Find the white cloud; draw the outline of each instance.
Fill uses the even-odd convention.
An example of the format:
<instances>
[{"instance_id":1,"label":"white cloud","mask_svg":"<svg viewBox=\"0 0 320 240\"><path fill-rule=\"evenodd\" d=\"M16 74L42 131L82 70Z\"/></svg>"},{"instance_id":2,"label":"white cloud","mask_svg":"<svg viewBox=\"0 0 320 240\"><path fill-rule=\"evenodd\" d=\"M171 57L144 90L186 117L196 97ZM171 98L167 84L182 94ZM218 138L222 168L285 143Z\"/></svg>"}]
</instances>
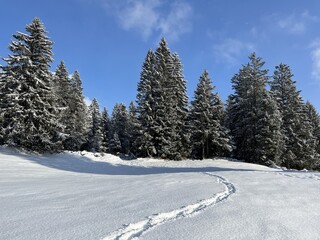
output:
<instances>
[{"instance_id":1,"label":"white cloud","mask_svg":"<svg viewBox=\"0 0 320 240\"><path fill-rule=\"evenodd\" d=\"M156 10L160 3L158 0L151 0L147 1L134 1L128 2L128 4L119 10L117 14L117 18L119 19L121 25L125 30L129 30L134 29L141 33L144 39L149 38L157 24L158 23L159 15L158 11Z\"/></svg>"},{"instance_id":2,"label":"white cloud","mask_svg":"<svg viewBox=\"0 0 320 240\"><path fill-rule=\"evenodd\" d=\"M179 39L180 35L191 31L192 29L192 25L190 19L191 14L192 16L192 9L190 5L188 3L184 2L173 2L171 9L167 17L160 18L159 21L159 28L161 32L161 35L173 41L175 41Z\"/></svg>"},{"instance_id":3,"label":"white cloud","mask_svg":"<svg viewBox=\"0 0 320 240\"><path fill-rule=\"evenodd\" d=\"M292 14L283 18L281 18L277 20L277 26L281 29L285 30L292 34L301 34L305 32L307 28L307 27L310 23L314 23L319 21L319 18L316 16L310 15L310 13L306 10L300 14Z\"/></svg>"},{"instance_id":4,"label":"white cloud","mask_svg":"<svg viewBox=\"0 0 320 240\"><path fill-rule=\"evenodd\" d=\"M319 39L315 41L309 46L312 48L311 54L312 60L312 75L315 80L320 81L320 39Z\"/></svg>"},{"instance_id":5,"label":"white cloud","mask_svg":"<svg viewBox=\"0 0 320 240\"><path fill-rule=\"evenodd\" d=\"M192 15L192 8L190 4L182 0L175 0L171 1L163 0L127 0L123 1L111 0L105 0L104 4L108 12L115 16L123 30L131 30L136 31L141 35L144 40L146 40L155 34L163 36L172 41L177 41L182 34L192 31L191 17Z\"/></svg>"},{"instance_id":6,"label":"white cloud","mask_svg":"<svg viewBox=\"0 0 320 240\"><path fill-rule=\"evenodd\" d=\"M222 43L214 45L213 49L216 56L216 59L221 60L228 63L229 64L233 65L239 62L239 57L241 57L245 54L249 55L250 53L254 51L255 47L254 44L240 41L241 40L230 38L226 39L222 42Z\"/></svg>"},{"instance_id":7,"label":"white cloud","mask_svg":"<svg viewBox=\"0 0 320 240\"><path fill-rule=\"evenodd\" d=\"M90 106L92 102L92 101L89 97L85 96L84 99L85 104L88 106Z\"/></svg>"}]
</instances>

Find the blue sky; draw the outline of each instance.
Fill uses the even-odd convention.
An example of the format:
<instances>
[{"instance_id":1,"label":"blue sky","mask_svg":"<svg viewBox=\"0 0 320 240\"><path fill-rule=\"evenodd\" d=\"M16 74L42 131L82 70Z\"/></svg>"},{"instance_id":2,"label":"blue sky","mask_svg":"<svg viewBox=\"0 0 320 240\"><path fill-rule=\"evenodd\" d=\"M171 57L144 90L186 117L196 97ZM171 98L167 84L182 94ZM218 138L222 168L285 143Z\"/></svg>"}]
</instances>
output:
<instances>
[{"instance_id":1,"label":"blue sky","mask_svg":"<svg viewBox=\"0 0 320 240\"><path fill-rule=\"evenodd\" d=\"M129 0L21 0L9 1L1 0L0 19L1 23L0 34L0 56L5 57L9 53L7 49L13 34L17 31L25 32L25 26L36 16L42 18L50 37L54 42L54 62L52 66L53 71L60 61L64 60L70 73L78 69L82 78L85 96L91 99L96 96L102 108L106 106L110 113L116 102L122 102L126 104L135 99L137 84L144 59L149 48L155 49L161 37L165 37L172 52L178 53L184 66L184 74L188 84L188 92L191 100L200 75L204 69L208 70L216 89L224 100L232 92L230 79L247 60L248 55L254 51L266 62L266 68L270 69L269 74L273 75L274 67L280 63L286 63L291 66L297 86L305 100L311 101L320 112L320 1L315 0L305 1L296 0L266 1L248 0L244 1L234 0Z\"/></svg>"}]
</instances>

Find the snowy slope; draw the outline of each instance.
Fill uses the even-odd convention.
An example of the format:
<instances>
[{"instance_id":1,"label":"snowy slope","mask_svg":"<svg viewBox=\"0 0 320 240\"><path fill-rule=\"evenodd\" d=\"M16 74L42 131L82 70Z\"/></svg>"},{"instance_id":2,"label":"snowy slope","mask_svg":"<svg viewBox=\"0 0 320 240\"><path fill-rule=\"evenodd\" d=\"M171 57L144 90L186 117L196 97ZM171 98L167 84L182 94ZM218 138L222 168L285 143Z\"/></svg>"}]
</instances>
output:
<instances>
[{"instance_id":1,"label":"snowy slope","mask_svg":"<svg viewBox=\"0 0 320 240\"><path fill-rule=\"evenodd\" d=\"M223 160L187 161L175 162L151 159L141 159L130 161L125 161L110 155L96 157L91 153L66 153L44 156L26 154L5 148L0 148L0 239L178 239L320 239L320 173L284 171L246 163Z\"/></svg>"}]
</instances>

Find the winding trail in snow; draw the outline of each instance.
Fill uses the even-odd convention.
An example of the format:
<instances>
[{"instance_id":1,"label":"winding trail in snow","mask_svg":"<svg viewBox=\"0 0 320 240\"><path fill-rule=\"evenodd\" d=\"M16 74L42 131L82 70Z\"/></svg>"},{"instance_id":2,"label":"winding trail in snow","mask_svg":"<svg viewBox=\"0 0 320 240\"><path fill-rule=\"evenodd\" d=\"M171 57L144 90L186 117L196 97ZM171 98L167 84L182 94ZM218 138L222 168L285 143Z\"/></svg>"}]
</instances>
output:
<instances>
[{"instance_id":1,"label":"winding trail in snow","mask_svg":"<svg viewBox=\"0 0 320 240\"><path fill-rule=\"evenodd\" d=\"M148 217L144 220L134 223L130 223L119 229L115 231L108 234L103 240L127 240L134 239L139 237L146 232L156 227L165 223L180 219L180 218L189 217L207 209L207 208L216 204L228 198L232 194L236 192L236 189L234 185L226 179L218 175L212 174L207 172L203 172L203 174L213 177L217 178L217 181L225 186L225 190L221 192L215 194L211 197L206 199L201 200L196 203L191 204L168 212L164 212L152 215Z\"/></svg>"}]
</instances>

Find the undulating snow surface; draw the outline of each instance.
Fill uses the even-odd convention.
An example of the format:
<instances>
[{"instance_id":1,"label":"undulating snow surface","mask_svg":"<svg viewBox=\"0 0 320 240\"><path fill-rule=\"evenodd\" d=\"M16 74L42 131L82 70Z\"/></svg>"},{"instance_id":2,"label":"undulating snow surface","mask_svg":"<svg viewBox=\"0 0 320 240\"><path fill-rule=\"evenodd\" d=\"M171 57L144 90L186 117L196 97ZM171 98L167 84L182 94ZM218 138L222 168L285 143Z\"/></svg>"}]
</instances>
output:
<instances>
[{"instance_id":1,"label":"undulating snow surface","mask_svg":"<svg viewBox=\"0 0 320 240\"><path fill-rule=\"evenodd\" d=\"M142 159L127 161L111 155L95 156L91 153L64 153L44 156L27 154L6 148L0 148L0 239L150 239L320 239L320 173L293 171L284 171L280 169L273 169L257 165L220 159L214 160L176 162L152 159Z\"/></svg>"}]
</instances>

